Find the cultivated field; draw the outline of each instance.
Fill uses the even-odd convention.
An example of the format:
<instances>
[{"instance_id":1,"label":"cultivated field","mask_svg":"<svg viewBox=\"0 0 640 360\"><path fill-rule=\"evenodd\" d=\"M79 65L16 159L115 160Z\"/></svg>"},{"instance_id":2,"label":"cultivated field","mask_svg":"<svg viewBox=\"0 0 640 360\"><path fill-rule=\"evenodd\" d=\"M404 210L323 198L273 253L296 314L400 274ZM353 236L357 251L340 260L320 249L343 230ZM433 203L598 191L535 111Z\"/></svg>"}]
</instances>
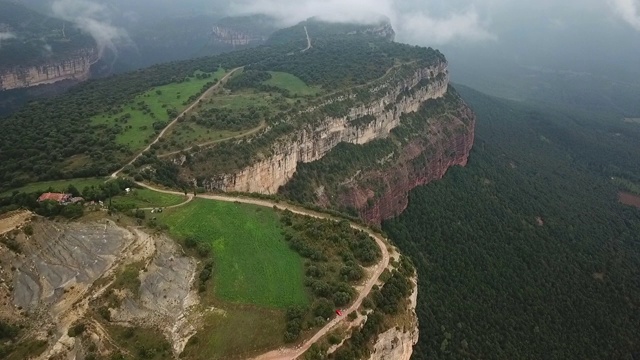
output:
<instances>
[{"instance_id":1,"label":"cultivated field","mask_svg":"<svg viewBox=\"0 0 640 360\"><path fill-rule=\"evenodd\" d=\"M166 111L171 109L176 116L191 104L189 98L200 93L203 88L208 83L214 83L224 76L224 70L220 69L208 77L199 79L195 76L205 73L197 73L187 81L156 87L138 96L129 104L125 104L121 110L115 113L108 113L95 116L91 121L96 125L106 125L110 127L116 127L121 130L116 136L116 143L127 145L134 151L144 148L155 134L154 122L159 129L163 128L162 124L166 125L174 118Z\"/></svg>"},{"instance_id":2,"label":"cultivated field","mask_svg":"<svg viewBox=\"0 0 640 360\"><path fill-rule=\"evenodd\" d=\"M213 282L213 297L219 301L283 309L292 305L307 305L309 299L305 291L303 281L303 263L301 257L288 247L281 232L278 216L273 210L250 205L210 201L197 199L182 207L167 210L158 216L159 221L168 225L171 233L178 238L191 236L211 246L214 263Z\"/></svg>"}]
</instances>

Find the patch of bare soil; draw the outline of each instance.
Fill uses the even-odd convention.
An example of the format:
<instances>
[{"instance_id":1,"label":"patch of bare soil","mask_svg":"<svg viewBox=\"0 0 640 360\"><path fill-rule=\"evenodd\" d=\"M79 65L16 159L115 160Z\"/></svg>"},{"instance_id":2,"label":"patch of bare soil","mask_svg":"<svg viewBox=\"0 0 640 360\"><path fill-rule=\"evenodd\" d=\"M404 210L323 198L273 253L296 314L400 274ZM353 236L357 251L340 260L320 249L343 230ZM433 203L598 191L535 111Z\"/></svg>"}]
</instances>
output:
<instances>
[{"instance_id":1,"label":"patch of bare soil","mask_svg":"<svg viewBox=\"0 0 640 360\"><path fill-rule=\"evenodd\" d=\"M15 229L19 227L27 221L31 217L32 213L28 211L18 211L12 212L6 214L0 215L0 236Z\"/></svg>"},{"instance_id":2,"label":"patch of bare soil","mask_svg":"<svg viewBox=\"0 0 640 360\"><path fill-rule=\"evenodd\" d=\"M638 208L640 208L640 196L625 192L621 192L618 194L619 198L619 202L626 205L634 206Z\"/></svg>"}]
</instances>

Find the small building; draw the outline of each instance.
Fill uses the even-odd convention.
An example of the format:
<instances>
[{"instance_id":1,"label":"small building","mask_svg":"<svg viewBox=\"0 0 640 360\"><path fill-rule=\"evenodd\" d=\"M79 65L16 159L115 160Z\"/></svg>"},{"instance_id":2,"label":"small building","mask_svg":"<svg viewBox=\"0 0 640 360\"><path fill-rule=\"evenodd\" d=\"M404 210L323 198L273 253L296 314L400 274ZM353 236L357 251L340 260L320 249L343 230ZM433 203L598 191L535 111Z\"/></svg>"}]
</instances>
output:
<instances>
[{"instance_id":1,"label":"small building","mask_svg":"<svg viewBox=\"0 0 640 360\"><path fill-rule=\"evenodd\" d=\"M59 193L52 193L46 192L48 193L44 193L38 198L38 202L48 201L52 201L60 203L60 204L68 202L69 200L72 196L71 194Z\"/></svg>"},{"instance_id":2,"label":"small building","mask_svg":"<svg viewBox=\"0 0 640 360\"><path fill-rule=\"evenodd\" d=\"M74 197L69 199L69 202L74 204L76 203L83 202L84 200L84 198L80 197Z\"/></svg>"}]
</instances>

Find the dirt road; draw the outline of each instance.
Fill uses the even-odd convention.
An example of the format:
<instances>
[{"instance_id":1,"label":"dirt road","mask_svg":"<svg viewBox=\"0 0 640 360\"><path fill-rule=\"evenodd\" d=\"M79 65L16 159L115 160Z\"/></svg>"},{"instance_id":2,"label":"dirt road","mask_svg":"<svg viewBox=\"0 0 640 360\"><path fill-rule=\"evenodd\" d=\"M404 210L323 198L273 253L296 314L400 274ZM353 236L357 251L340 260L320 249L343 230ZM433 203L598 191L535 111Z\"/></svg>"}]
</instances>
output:
<instances>
[{"instance_id":1,"label":"dirt road","mask_svg":"<svg viewBox=\"0 0 640 360\"><path fill-rule=\"evenodd\" d=\"M369 294L373 286L377 283L380 276L387 267L389 263L390 255L384 240L380 235L367 228L352 222L349 223L352 228L366 232L375 240L382 253L382 258L375 267L373 273L364 285L362 290L353 304L343 312L343 316L334 318L321 329L311 338L298 347L275 350L256 357L255 360L283 360L294 359L300 356L309 349L312 345L329 332L337 325L345 320L349 314L357 310L360 306L362 302ZM197 195L201 198L219 201L243 203L266 207L288 210L294 213L317 218L333 220L337 221L341 219L288 204L277 203L273 201L249 198L228 196L224 195ZM182 193L168 190L158 189L146 184L139 183L137 184L151 190L168 194L181 195L185 195Z\"/></svg>"},{"instance_id":2,"label":"dirt road","mask_svg":"<svg viewBox=\"0 0 640 360\"><path fill-rule=\"evenodd\" d=\"M307 42L308 43L307 47L303 50L300 52L306 52L308 50L312 47L310 38L308 32L307 28L308 27L304 26L305 34L306 34Z\"/></svg>"},{"instance_id":3,"label":"dirt road","mask_svg":"<svg viewBox=\"0 0 640 360\"><path fill-rule=\"evenodd\" d=\"M138 153L134 158L121 168L111 174L111 178L117 178L118 174L123 171L126 166L133 164L140 156L151 148L151 146L159 142L159 141L172 126L184 115L184 116L192 110L198 105L200 100L208 96L224 84L228 79L231 76L237 71L244 67L239 67L232 70L228 73L222 78L214 85L208 89L170 123L160 132L154 141L150 143L147 147Z\"/></svg>"}]
</instances>

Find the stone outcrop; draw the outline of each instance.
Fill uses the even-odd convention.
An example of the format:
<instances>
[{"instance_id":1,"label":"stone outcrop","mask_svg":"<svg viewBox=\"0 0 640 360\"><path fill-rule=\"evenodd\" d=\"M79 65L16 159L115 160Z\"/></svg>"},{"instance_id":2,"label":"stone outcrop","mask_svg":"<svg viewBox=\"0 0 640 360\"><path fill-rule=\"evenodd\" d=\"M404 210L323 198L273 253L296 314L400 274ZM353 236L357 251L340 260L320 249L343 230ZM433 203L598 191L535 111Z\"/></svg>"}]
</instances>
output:
<instances>
[{"instance_id":1,"label":"stone outcrop","mask_svg":"<svg viewBox=\"0 0 640 360\"><path fill-rule=\"evenodd\" d=\"M414 74L392 84L384 84L369 89L376 99L369 103L351 108L345 117L327 117L316 125L305 125L286 141L282 141L273 145L269 156L235 173L217 175L209 178L203 184L207 190L216 190L270 194L276 193L280 187L288 182L294 174L300 162L304 163L319 160L341 142L364 144L375 139L387 137L390 131L400 124L401 115L417 111L424 102L444 96L448 88L448 73L446 63L442 62L435 66L418 69ZM356 121L367 116L373 120L364 123Z\"/></svg>"},{"instance_id":2,"label":"stone outcrop","mask_svg":"<svg viewBox=\"0 0 640 360\"><path fill-rule=\"evenodd\" d=\"M369 360L386 360L390 359L397 360L410 360L413 350L413 346L417 343L419 334L417 315L415 311L417 303L417 279L413 278L413 291L410 297L410 305L407 310L410 321L402 327L395 327L383 333L379 334L376 342L373 347Z\"/></svg>"},{"instance_id":3,"label":"stone outcrop","mask_svg":"<svg viewBox=\"0 0 640 360\"><path fill-rule=\"evenodd\" d=\"M98 52L94 49L87 49L80 51L64 60L47 62L40 65L32 66L21 66L4 69L0 69L0 90L9 90L36 86L39 85L52 84L64 80L86 81L90 76L90 71L91 65L97 61L99 57Z\"/></svg>"},{"instance_id":4,"label":"stone outcrop","mask_svg":"<svg viewBox=\"0 0 640 360\"><path fill-rule=\"evenodd\" d=\"M257 43L261 43L265 41L267 37L262 37L258 35L253 35L249 34L239 31L219 26L215 26L212 28L212 32L216 40L223 43L234 46L244 46L251 45Z\"/></svg>"},{"instance_id":5,"label":"stone outcrop","mask_svg":"<svg viewBox=\"0 0 640 360\"><path fill-rule=\"evenodd\" d=\"M378 224L383 220L398 216L408 206L408 193L414 188L442 178L451 166L465 166L474 141L475 116L469 107L461 102L456 113L434 118L429 123L423 135L417 137L404 146L393 164L387 164L383 170L362 171L357 178L344 186L337 203L343 207L349 207L357 210L361 218L370 223ZM363 184L377 184L376 188L380 189L377 194L371 187Z\"/></svg>"}]
</instances>

